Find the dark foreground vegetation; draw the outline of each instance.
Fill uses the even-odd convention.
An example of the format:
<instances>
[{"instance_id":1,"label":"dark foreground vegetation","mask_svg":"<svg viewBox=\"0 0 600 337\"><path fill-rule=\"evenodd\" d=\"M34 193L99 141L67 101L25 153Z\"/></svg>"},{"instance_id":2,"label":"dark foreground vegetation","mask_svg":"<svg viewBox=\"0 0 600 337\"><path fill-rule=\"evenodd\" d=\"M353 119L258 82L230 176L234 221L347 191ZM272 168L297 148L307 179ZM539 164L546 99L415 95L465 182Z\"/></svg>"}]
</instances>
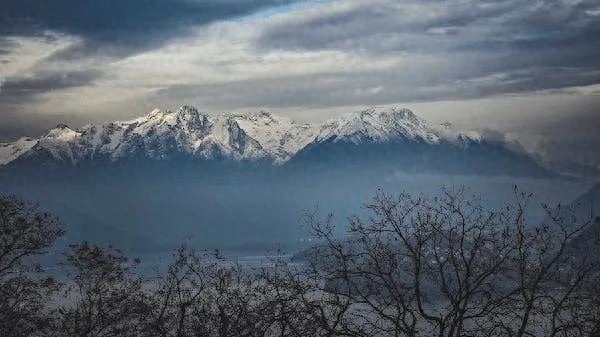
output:
<instances>
[{"instance_id":1,"label":"dark foreground vegetation","mask_svg":"<svg viewBox=\"0 0 600 337\"><path fill-rule=\"evenodd\" d=\"M393 196L381 193L367 206L371 211L371 218L350 218L348 234L343 241L334 236L333 218L307 214L306 221L320 243L300 255L304 262L301 266L276 259L260 267L244 268L183 246L175 250L168 265L157 268L155 273L139 273L140 260L129 260L117 249L85 243L71 245L59 264L42 266L39 261L63 234L57 220L30 204L11 197L0 197L0 336L288 336L466 336L600 336L600 271L596 238L584 234L597 222L577 220L560 208L547 208L547 221L539 225L527 225L524 215L529 197L518 192L512 206L496 210L485 210L475 198L467 197L463 191L454 192L444 191L438 198L429 198L407 195ZM65 277L52 278L49 267L60 271Z\"/></svg>"}]
</instances>

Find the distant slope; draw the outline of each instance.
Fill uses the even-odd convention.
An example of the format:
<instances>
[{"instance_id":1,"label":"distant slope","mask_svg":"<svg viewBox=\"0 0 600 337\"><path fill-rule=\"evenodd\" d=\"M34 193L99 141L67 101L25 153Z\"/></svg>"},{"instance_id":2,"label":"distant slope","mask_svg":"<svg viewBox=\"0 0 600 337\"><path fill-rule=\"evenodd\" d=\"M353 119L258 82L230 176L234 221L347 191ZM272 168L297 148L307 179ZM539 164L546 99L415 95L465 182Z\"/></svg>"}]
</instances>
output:
<instances>
[{"instance_id":1,"label":"distant slope","mask_svg":"<svg viewBox=\"0 0 600 337\"><path fill-rule=\"evenodd\" d=\"M580 219L588 219L598 217L600 216L600 183L597 183L585 193L573 201L572 205L576 213Z\"/></svg>"},{"instance_id":2,"label":"distant slope","mask_svg":"<svg viewBox=\"0 0 600 337\"><path fill-rule=\"evenodd\" d=\"M550 176L555 175L522 151L516 150L513 145L482 138L478 133L461 133L442 126L430 124L406 109L383 109L372 108L330 121L321 126L316 139L298 152L289 162L289 166L297 165L306 169L312 165L320 170L334 166L341 170L349 166L371 170L401 170L407 172L440 172L456 174L471 174L513 176Z\"/></svg>"},{"instance_id":3,"label":"distant slope","mask_svg":"<svg viewBox=\"0 0 600 337\"><path fill-rule=\"evenodd\" d=\"M371 108L339 117L319 125L299 124L263 111L254 113L209 115L189 106L183 106L176 112L154 110L146 116L128 121L111 122L100 126L88 125L79 129L72 129L65 125L58 126L39 139L23 138L13 143L0 144L0 166L30 164L34 166L79 165L85 166L125 161L156 160L226 161L243 162L264 162L280 165L290 161L296 164L318 163L325 165L365 165L414 171L426 171L504 175L547 175L551 173L530 157L510 144L485 139L475 132L459 132L446 127L429 123L407 109L391 108Z\"/></svg>"},{"instance_id":4,"label":"distant slope","mask_svg":"<svg viewBox=\"0 0 600 337\"><path fill-rule=\"evenodd\" d=\"M566 224L575 228L586 225L578 235L570 241L567 248L569 252L583 259L596 258L600 257L600 183L597 183L586 192L578 197L571 203L557 209L554 213ZM545 220L550 222L550 219Z\"/></svg>"}]
</instances>

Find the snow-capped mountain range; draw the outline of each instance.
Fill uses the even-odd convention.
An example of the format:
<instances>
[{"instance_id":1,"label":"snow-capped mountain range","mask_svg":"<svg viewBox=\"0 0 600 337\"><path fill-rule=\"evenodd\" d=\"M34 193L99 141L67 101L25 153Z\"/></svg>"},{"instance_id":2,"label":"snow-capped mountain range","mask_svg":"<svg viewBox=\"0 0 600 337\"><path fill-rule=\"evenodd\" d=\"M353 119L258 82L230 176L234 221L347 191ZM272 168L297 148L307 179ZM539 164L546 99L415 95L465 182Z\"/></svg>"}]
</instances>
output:
<instances>
[{"instance_id":1,"label":"snow-capped mountain range","mask_svg":"<svg viewBox=\"0 0 600 337\"><path fill-rule=\"evenodd\" d=\"M319 125L303 124L263 111L253 113L208 115L190 106L183 106L174 112L154 110L147 115L133 120L111 122L100 126L88 125L78 129L72 129L65 125L59 125L40 138L23 138L11 143L0 143L0 165L6 165L19 160L37 156L47 156L51 159L74 164L87 160L102 158L113 161L140 156L153 159L166 159L178 156L187 156L200 159L224 158L238 161L247 160L265 160L277 164L283 164L307 146L325 142L347 142L357 144L364 142L416 141L433 145L447 143L464 146L469 143L484 141L476 132L467 133L454 131L448 127L429 123L407 109L375 107L341 116Z\"/></svg>"},{"instance_id":2,"label":"snow-capped mountain range","mask_svg":"<svg viewBox=\"0 0 600 337\"><path fill-rule=\"evenodd\" d=\"M271 243L296 245L307 233L297 223L303 209L312 209L316 204L344 218L364 209L363 202L377 189L427 194L441 186L470 186L498 201L513 194L512 186L520 182L535 185L557 177L533 158L510 144L473 133L456 131L449 126L427 122L404 108L371 108L343 115L320 124L303 124L265 112L241 114L207 114L187 105L175 111L154 111L140 118L74 128L60 125L38 138L23 138L11 143L0 144L0 194L15 195L38 203L65 222L69 242L87 240L137 249L144 253L169 248L192 236L200 247L228 247L233 249L272 248ZM552 179L553 195L564 195L564 186Z\"/></svg>"}]
</instances>

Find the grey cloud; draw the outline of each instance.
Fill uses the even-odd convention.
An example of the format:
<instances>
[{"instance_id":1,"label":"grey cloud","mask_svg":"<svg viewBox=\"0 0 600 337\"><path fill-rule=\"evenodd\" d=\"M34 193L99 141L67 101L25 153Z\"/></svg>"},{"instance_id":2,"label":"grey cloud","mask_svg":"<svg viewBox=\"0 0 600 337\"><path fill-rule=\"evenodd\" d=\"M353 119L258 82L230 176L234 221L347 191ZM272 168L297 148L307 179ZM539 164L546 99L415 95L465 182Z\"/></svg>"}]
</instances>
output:
<instances>
[{"instance_id":1,"label":"grey cloud","mask_svg":"<svg viewBox=\"0 0 600 337\"><path fill-rule=\"evenodd\" d=\"M241 106L266 106L278 108L300 107L315 108L356 105L388 104L402 102L431 101L457 99L470 99L493 95L520 93L527 90L559 89L566 85L591 84L600 82L600 73L582 73L577 69L566 69L551 71L543 68L502 74L499 78L471 79L459 71L451 71L428 64L416 64L407 68L366 72L360 71L335 74L321 74L237 81L217 84L187 85L173 86L160 90L154 98L159 102L168 100L181 101L193 98L196 104L219 106L226 108L237 108ZM432 71L443 76L420 76L420 74Z\"/></svg>"},{"instance_id":2,"label":"grey cloud","mask_svg":"<svg viewBox=\"0 0 600 337\"><path fill-rule=\"evenodd\" d=\"M0 16L0 36L44 35L45 30L54 30L82 37L84 43L62 55L68 56L103 52L126 54L155 47L174 37L184 34L190 27L207 24L211 22L249 14L258 10L289 3L294 0L121 0L116 1L98 0L56 0L50 1L28 0L3 0Z\"/></svg>"},{"instance_id":3,"label":"grey cloud","mask_svg":"<svg viewBox=\"0 0 600 337\"><path fill-rule=\"evenodd\" d=\"M491 46L495 45L505 48L512 44L550 42L563 38L589 37L600 28L600 24L597 18L585 13L589 10L599 6L595 0L589 0L576 3L551 0L538 1L516 0L483 1L479 0L464 1L444 0L406 1L400 2L389 0L371 1L356 0L346 2L354 4L341 9L334 7L313 12L303 17L298 16L286 21L281 21L271 26L259 41L262 46L299 49L346 49L377 53L382 51L397 50L438 50L452 47L465 49L471 46L478 50L483 42ZM393 44L384 43L387 37L399 37ZM442 42L441 46L430 45L431 39L436 39ZM459 35L455 38L448 39L448 35Z\"/></svg>"},{"instance_id":4,"label":"grey cloud","mask_svg":"<svg viewBox=\"0 0 600 337\"><path fill-rule=\"evenodd\" d=\"M9 55L13 52L12 51L17 44L16 42L5 39L0 36L0 64L6 64L10 61L5 57Z\"/></svg>"},{"instance_id":5,"label":"grey cloud","mask_svg":"<svg viewBox=\"0 0 600 337\"><path fill-rule=\"evenodd\" d=\"M446 35L448 31L456 34L459 28L467 26L490 17L499 15L508 10L507 5L500 3L490 3L484 7L450 1L436 1L400 2L386 0L373 2L365 1L351 1L352 5L342 9L335 9L313 12L310 16L293 18L289 21L283 21L270 27L258 43L264 47L273 47L297 49L345 49L378 52L382 50L403 50L429 48L427 41L411 41L411 34L421 34L432 39L437 35ZM435 28L447 29L447 31L440 30L441 34L435 34Z\"/></svg>"},{"instance_id":6,"label":"grey cloud","mask_svg":"<svg viewBox=\"0 0 600 337\"><path fill-rule=\"evenodd\" d=\"M543 1L513 0L491 1L440 1L436 0L399 2L390 0L370 1L355 0L341 9L335 6L312 12L303 17L298 16L270 25L258 40L258 46L263 49L318 50L337 50L364 55L373 58L396 55L415 62L414 67L422 72L412 75L420 77L421 85L433 87L447 82L476 80L482 78L501 75L508 77L493 83L483 83L479 89L463 85L454 86L454 95L442 95L437 99L473 97L507 93L559 88L597 83L600 67L600 17L588 14L590 10L599 8L600 4L594 0L574 2L547 0ZM401 99L433 99L417 92L419 88L408 89L415 94L402 95ZM419 58L435 59L439 64L432 67L423 67Z\"/></svg>"},{"instance_id":7,"label":"grey cloud","mask_svg":"<svg viewBox=\"0 0 600 337\"><path fill-rule=\"evenodd\" d=\"M598 148L600 148L600 134L598 130L600 126L600 109L598 105L588 107L588 111L569 111L568 118L559 118L545 122L542 133L547 134L535 150L546 158L555 162L564 163L576 163L596 170L595 175L600 177L600 157L598 154Z\"/></svg>"},{"instance_id":8,"label":"grey cloud","mask_svg":"<svg viewBox=\"0 0 600 337\"><path fill-rule=\"evenodd\" d=\"M93 70L86 70L63 72L48 72L34 73L26 77L16 77L4 79L0 83L0 110L5 110L11 108L17 108L23 104L37 99L38 95L53 91L83 86L89 84L101 75L101 71Z\"/></svg>"},{"instance_id":9,"label":"grey cloud","mask_svg":"<svg viewBox=\"0 0 600 337\"><path fill-rule=\"evenodd\" d=\"M15 42L5 39L4 39L0 37L0 55L5 54L10 52L11 48L13 48L16 44Z\"/></svg>"}]
</instances>

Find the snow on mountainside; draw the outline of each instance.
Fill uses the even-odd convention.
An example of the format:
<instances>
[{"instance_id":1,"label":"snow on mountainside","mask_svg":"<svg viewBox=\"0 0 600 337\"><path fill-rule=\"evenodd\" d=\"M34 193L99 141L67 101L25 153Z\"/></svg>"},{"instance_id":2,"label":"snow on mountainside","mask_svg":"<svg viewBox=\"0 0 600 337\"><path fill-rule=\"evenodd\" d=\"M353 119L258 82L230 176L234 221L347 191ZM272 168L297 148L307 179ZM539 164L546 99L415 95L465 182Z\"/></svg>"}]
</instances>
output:
<instances>
[{"instance_id":1,"label":"snow on mountainside","mask_svg":"<svg viewBox=\"0 0 600 337\"><path fill-rule=\"evenodd\" d=\"M34 146L38 143L38 140L36 139L26 137L18 140L12 143L0 143L0 165L4 165L20 157L24 153L30 150Z\"/></svg>"},{"instance_id":2,"label":"snow on mountainside","mask_svg":"<svg viewBox=\"0 0 600 337\"><path fill-rule=\"evenodd\" d=\"M276 116L264 111L242 115L233 115L228 118L233 118L246 135L255 140L268 152L275 162L280 163L284 162L314 139L315 135L315 128L307 124L297 124L289 119Z\"/></svg>"},{"instance_id":3,"label":"snow on mountainside","mask_svg":"<svg viewBox=\"0 0 600 337\"><path fill-rule=\"evenodd\" d=\"M357 144L363 141L385 142L400 139L422 141L431 144L437 144L441 140L454 141L468 138L474 140L479 140L479 135L468 135L456 132L446 127L431 124L415 115L412 111L395 107L389 108L373 107L362 111L345 115L329 121L322 125L316 140L318 142L327 140L351 142Z\"/></svg>"},{"instance_id":4,"label":"snow on mountainside","mask_svg":"<svg viewBox=\"0 0 600 337\"><path fill-rule=\"evenodd\" d=\"M410 110L395 108L371 108L334 119L319 126L296 123L288 119L262 111L256 113L208 115L190 106L182 106L177 112L154 110L146 116L131 120L110 122L100 126L88 125L76 130L61 124L39 139L23 138L13 143L0 144L0 165L4 165L29 155L44 154L55 160L74 163L97 158L105 158L113 161L140 156L155 159L166 159L178 156L189 156L202 159L223 158L235 160L266 160L279 164L285 162L308 145L330 140L358 143L363 141L380 142L408 140L437 144L442 140L453 142L469 141L480 141L480 136L455 132L446 127L430 124L413 114Z\"/></svg>"}]
</instances>

